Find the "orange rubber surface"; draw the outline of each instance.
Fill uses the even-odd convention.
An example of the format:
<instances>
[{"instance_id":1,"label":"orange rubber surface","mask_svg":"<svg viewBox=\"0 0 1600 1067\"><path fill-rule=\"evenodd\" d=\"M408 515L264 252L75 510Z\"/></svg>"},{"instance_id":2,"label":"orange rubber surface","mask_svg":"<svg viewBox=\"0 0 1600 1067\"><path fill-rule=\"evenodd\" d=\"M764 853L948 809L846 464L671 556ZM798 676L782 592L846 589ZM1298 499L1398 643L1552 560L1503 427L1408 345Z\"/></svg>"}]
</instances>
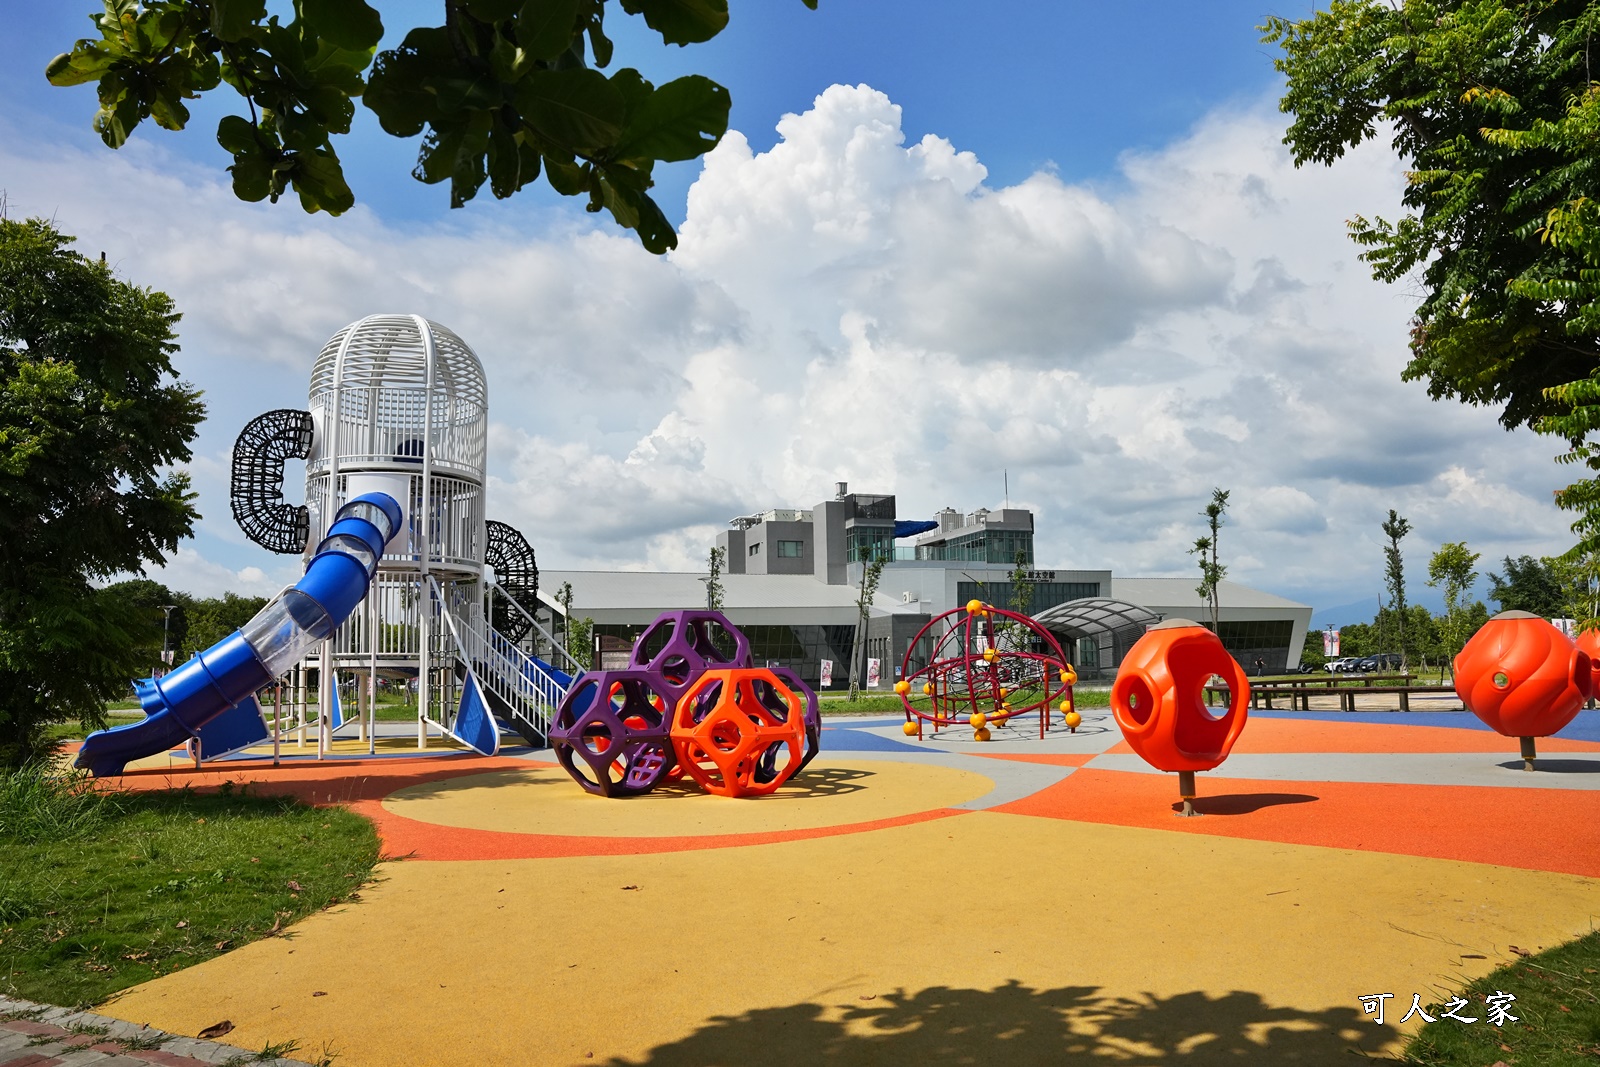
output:
<instances>
[{"instance_id":1,"label":"orange rubber surface","mask_svg":"<svg viewBox=\"0 0 1600 1067\"><path fill-rule=\"evenodd\" d=\"M994 809L1007 814L1465 861L1600 878L1600 833L1537 833L1533 828L1600 826L1600 790L1263 780L1228 777L1225 765L1200 777L1199 819L1178 819L1175 777L1085 767L1098 754L1013 751L976 751L987 760L1076 768L1065 780ZM342 803L375 821L389 855L435 860L512 859L640 854L737 847L867 832L961 814L960 810L938 807L888 818L826 826L758 832L646 837L517 833L429 823L386 810L382 800L405 787L491 771L555 766L547 760L483 758L464 753L458 756L318 761L236 761L199 771L132 771L120 780L128 788L213 787L226 780L317 804ZM1250 720L1235 749L1235 753L1478 753L1514 757L1516 742L1485 730L1259 717ZM1557 737L1539 739L1540 753L1600 753L1600 744ZM1108 753L1132 751L1120 741Z\"/></svg>"}]
</instances>

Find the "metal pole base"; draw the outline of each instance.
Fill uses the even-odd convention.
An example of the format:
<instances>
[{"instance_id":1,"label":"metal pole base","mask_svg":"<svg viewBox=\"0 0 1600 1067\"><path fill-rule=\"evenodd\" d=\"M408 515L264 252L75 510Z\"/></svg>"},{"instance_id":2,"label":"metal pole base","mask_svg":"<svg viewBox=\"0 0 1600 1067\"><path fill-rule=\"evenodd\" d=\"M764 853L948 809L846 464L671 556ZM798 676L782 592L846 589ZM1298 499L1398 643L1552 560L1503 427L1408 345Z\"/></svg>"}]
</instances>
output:
<instances>
[{"instance_id":1,"label":"metal pole base","mask_svg":"<svg viewBox=\"0 0 1600 1067\"><path fill-rule=\"evenodd\" d=\"M1194 809L1193 801L1196 795L1194 772L1190 771L1179 771L1179 789L1182 802L1181 817L1196 817L1201 814Z\"/></svg>"},{"instance_id":2,"label":"metal pole base","mask_svg":"<svg viewBox=\"0 0 1600 1067\"><path fill-rule=\"evenodd\" d=\"M1534 762L1536 758L1536 739L1532 737L1520 737L1521 755L1524 762L1524 771L1535 771Z\"/></svg>"}]
</instances>

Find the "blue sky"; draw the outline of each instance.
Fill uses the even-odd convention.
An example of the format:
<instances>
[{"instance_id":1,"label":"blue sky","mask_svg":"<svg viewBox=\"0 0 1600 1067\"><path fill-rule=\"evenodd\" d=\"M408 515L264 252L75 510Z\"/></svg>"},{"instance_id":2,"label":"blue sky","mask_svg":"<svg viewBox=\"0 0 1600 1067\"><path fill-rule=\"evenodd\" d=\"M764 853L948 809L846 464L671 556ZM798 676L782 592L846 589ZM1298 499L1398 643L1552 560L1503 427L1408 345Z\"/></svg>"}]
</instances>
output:
<instances>
[{"instance_id":1,"label":"blue sky","mask_svg":"<svg viewBox=\"0 0 1600 1067\"><path fill-rule=\"evenodd\" d=\"M978 155L996 182L1011 185L1043 166L1071 180L1115 181L1115 160L1126 150L1154 148L1178 136L1221 101L1258 94L1275 83L1270 47L1258 42L1263 11L1295 15L1311 10L1308 2L1269 8L1233 0L1126 0L1115 5L1064 0L1010 4L1013 19L975 17L976 5L945 0L824 0L813 13L798 0L733 0L729 27L710 43L682 48L665 46L640 20L614 12L609 23L618 49L611 67L634 66L658 83L687 73L703 73L731 89L733 127L747 132L757 150L771 147L778 116L804 110L826 85L869 83L906 109L909 141L931 131ZM90 143L94 88L54 89L43 81L44 63L92 30L87 14L99 9L83 0L51 0L8 20L9 33L0 42L0 96L31 119L50 118L68 129L48 132ZM447 192L407 179L417 141L389 138L363 110L358 129L338 146L361 199L391 219L419 219L449 212ZM196 108L196 120L182 137L151 128L141 133L200 164L216 165L223 156L213 137L217 117L238 110L232 97L222 92ZM438 24L439 0L388 0L378 5L387 28L383 47L396 46L410 26ZM682 222L685 192L699 170L697 162L661 168L659 200L674 222ZM546 206L563 200L542 184L531 198Z\"/></svg>"},{"instance_id":2,"label":"blue sky","mask_svg":"<svg viewBox=\"0 0 1600 1067\"><path fill-rule=\"evenodd\" d=\"M131 280L171 292L185 313L181 373L205 390L211 413L191 465L204 517L194 540L158 576L196 592L268 591L293 575L294 561L250 546L227 516L227 450L246 419L271 406L304 406L306 374L323 338L364 313L413 309L456 328L482 356L492 384L490 514L520 526L547 567L694 568L728 516L825 499L835 480L899 495L903 514L997 506L1005 471L1013 500L1038 512L1040 563L1183 575L1212 485L1233 490L1230 577L1324 608L1367 598L1382 584L1378 525L1391 506L1413 519L1412 574L1443 540L1466 540L1485 557L1560 552L1571 540L1548 495L1561 481L1546 441L1498 430L1492 412L1429 402L1421 386L1399 382L1412 293L1372 282L1342 230L1348 216L1395 213L1402 173L1380 143L1330 168L1294 169L1283 154L1272 55L1255 28L1268 12L1303 16L1311 4L1023 2L997 6L902 0L734 1L730 28L710 45L667 49L617 11L617 60L658 81L699 71L732 90L732 133L709 159L658 170L657 198L684 236L679 251L663 259L543 188L450 212L447 191L409 178L416 145L384 136L366 114L339 147L360 204L340 219L233 201L212 131L234 101L219 94L179 136L147 126L121 153L105 149L89 129L94 91L48 87L43 66L89 28L90 4L60 0L14 12L0 49L0 181L14 214L48 214ZM382 3L391 42L411 23L436 20L437 3Z\"/></svg>"}]
</instances>

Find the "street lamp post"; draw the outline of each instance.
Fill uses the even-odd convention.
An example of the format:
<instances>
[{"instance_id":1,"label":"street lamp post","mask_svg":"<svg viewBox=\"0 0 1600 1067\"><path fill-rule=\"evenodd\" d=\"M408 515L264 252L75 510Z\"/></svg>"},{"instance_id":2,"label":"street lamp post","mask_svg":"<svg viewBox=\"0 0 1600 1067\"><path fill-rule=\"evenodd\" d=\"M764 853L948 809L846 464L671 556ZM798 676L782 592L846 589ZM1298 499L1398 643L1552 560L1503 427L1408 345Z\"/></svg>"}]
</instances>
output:
<instances>
[{"instance_id":1,"label":"street lamp post","mask_svg":"<svg viewBox=\"0 0 1600 1067\"><path fill-rule=\"evenodd\" d=\"M163 641L162 660L164 665L170 667L173 661L173 654L170 648L169 640L170 628L170 618L172 611L176 609L177 605L161 605L161 609L164 613Z\"/></svg>"}]
</instances>

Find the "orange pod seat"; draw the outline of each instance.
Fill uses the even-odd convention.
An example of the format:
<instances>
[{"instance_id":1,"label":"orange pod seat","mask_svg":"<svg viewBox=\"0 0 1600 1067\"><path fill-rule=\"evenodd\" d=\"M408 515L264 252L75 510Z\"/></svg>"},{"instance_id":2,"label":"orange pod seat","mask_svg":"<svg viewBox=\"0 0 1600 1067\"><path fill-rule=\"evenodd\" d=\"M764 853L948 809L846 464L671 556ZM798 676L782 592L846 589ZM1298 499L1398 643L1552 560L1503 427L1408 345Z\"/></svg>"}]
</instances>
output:
<instances>
[{"instance_id":1,"label":"orange pod seat","mask_svg":"<svg viewBox=\"0 0 1600 1067\"><path fill-rule=\"evenodd\" d=\"M800 768L806 748L805 716L806 702L770 670L758 668L734 668L704 671L678 700L672 721L671 736L679 767L709 793L731 797L771 794Z\"/></svg>"},{"instance_id":2,"label":"orange pod seat","mask_svg":"<svg viewBox=\"0 0 1600 1067\"><path fill-rule=\"evenodd\" d=\"M1600 630L1590 630L1579 633L1575 641L1576 647L1590 658L1591 676L1590 696L1592 699L1600 688L1600 679L1594 678L1592 673L1597 669L1596 664L1600 659Z\"/></svg>"},{"instance_id":3,"label":"orange pod seat","mask_svg":"<svg viewBox=\"0 0 1600 1067\"><path fill-rule=\"evenodd\" d=\"M1246 722L1250 688L1244 671L1210 630L1188 619L1172 619L1151 626L1124 657L1111 691L1110 706L1127 744L1156 769L1171 772L1211 770L1225 760ZM1232 693L1228 708L1219 717L1205 706L1204 691L1213 674L1225 679Z\"/></svg>"},{"instance_id":4,"label":"orange pod seat","mask_svg":"<svg viewBox=\"0 0 1600 1067\"><path fill-rule=\"evenodd\" d=\"M1568 725L1592 693L1591 657L1547 620L1524 611L1507 611L1493 617L1474 634L1454 660L1455 687L1465 706L1491 728L1504 736L1527 738L1549 736Z\"/></svg>"}]
</instances>

